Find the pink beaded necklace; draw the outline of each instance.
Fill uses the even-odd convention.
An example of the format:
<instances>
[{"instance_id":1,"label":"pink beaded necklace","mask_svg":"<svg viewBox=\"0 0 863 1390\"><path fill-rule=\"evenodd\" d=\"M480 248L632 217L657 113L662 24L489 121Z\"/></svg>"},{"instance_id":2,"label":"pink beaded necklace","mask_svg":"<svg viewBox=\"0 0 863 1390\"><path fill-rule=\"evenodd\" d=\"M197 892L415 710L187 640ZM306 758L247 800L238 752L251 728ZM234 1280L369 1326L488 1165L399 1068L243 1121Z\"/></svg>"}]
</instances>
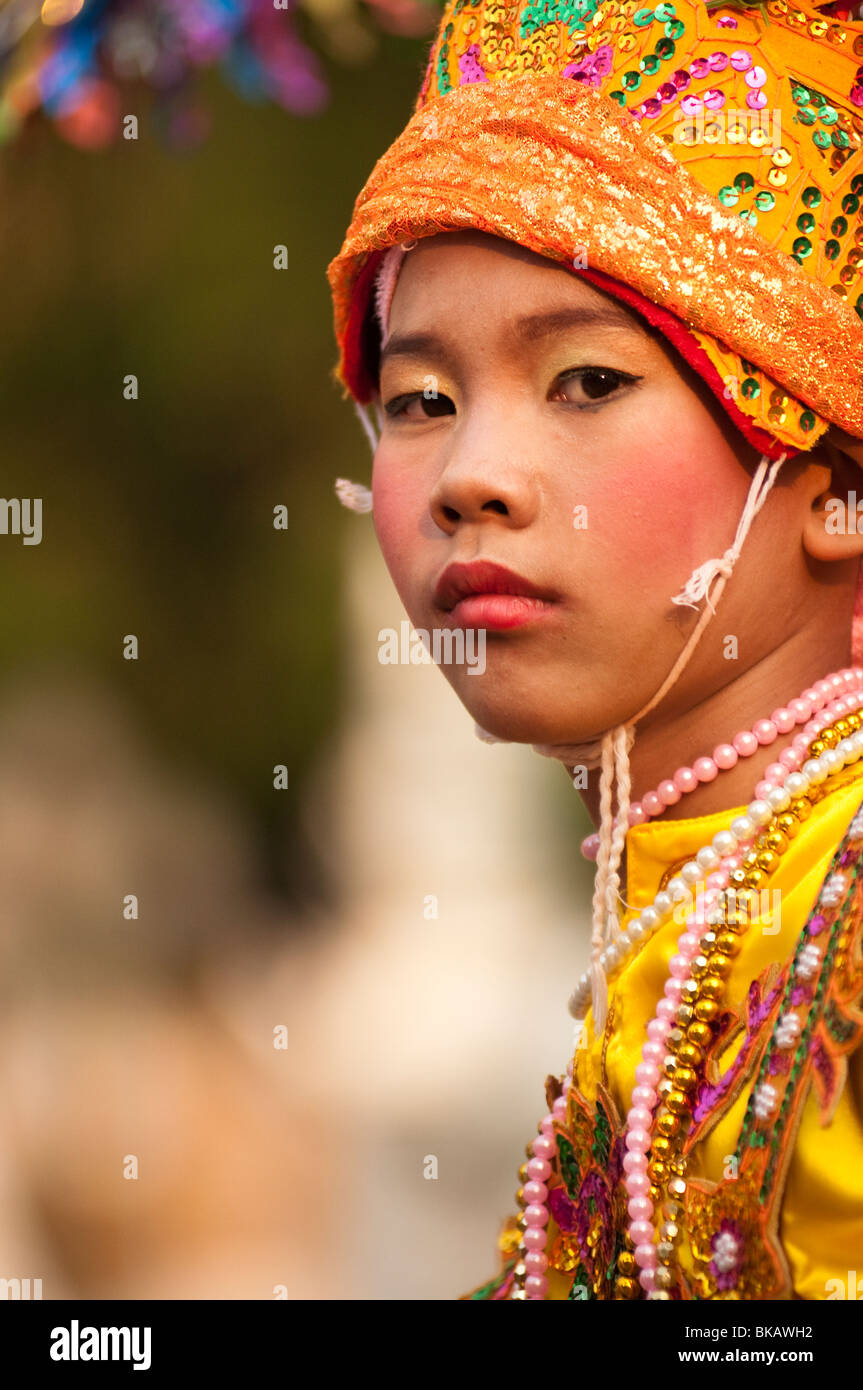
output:
<instances>
[{"instance_id":1,"label":"pink beaded necklace","mask_svg":"<svg viewBox=\"0 0 863 1390\"><path fill-rule=\"evenodd\" d=\"M750 730L742 730L735 734L730 742L718 744L712 754L697 757L691 766L682 766L637 801L631 803L628 812L628 826L644 823L680 801L682 796L695 790L698 785L715 780L720 771L732 769L741 758L751 757L761 747L773 743L779 735L788 733L798 724L805 725L812 715L834 691L829 682L844 679L846 672L842 671L817 682L788 704L774 710L769 719L758 719ZM786 769L798 770L805 752L806 737L798 735L779 757L779 761L769 764L755 790L756 797L763 797L770 787L782 784ZM582 841L581 852L588 860L595 861L599 844L599 835L593 832Z\"/></svg>"},{"instance_id":2,"label":"pink beaded necklace","mask_svg":"<svg viewBox=\"0 0 863 1390\"><path fill-rule=\"evenodd\" d=\"M716 771L699 779L694 769L680 769L694 775L697 782L678 791L692 790L699 780L712 781L726 762L729 767L802 722L805 727L756 785L755 796L744 816L735 818L728 829L717 834L683 870L693 871L677 881L684 897L695 882L703 882L704 892L677 942L678 952L671 960L663 994L648 1025L626 1119L624 1181L628 1199L629 1233L639 1271L639 1282L648 1298L668 1297L657 1281L657 1248L648 1166L653 1111L659 1100L658 1088L666 1045L712 908L764 824L810 786L863 757L863 730L816 758L806 758L810 743L834 720L863 708L863 667L846 668L819 681L773 715L718 749L732 748L737 756L732 761L712 759ZM554 1123L565 1124L574 1067L571 1060L561 1081L561 1094L539 1124L523 1190L525 1203L521 1255L525 1270L524 1288L511 1296L517 1299L544 1300L548 1292L546 1244L549 1215L547 1182L556 1150ZM710 872L704 865L717 861Z\"/></svg>"}]
</instances>

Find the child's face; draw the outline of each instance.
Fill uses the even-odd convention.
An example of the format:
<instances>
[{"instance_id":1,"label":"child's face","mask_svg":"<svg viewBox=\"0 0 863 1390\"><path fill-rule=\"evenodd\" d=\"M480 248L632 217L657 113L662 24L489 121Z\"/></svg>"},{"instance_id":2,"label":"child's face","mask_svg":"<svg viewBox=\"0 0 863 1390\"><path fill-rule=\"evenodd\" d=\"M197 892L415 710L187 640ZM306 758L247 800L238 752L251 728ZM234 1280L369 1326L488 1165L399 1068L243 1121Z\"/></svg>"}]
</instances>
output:
<instances>
[{"instance_id":1,"label":"child's face","mask_svg":"<svg viewBox=\"0 0 863 1390\"><path fill-rule=\"evenodd\" d=\"M470 231L424 239L406 256L396 288L379 382L385 424L373 467L374 523L389 571L415 629L486 628L485 672L471 675L469 665L449 664L444 671L470 713L491 734L522 742L562 743L590 738L635 712L658 689L698 617L695 610L670 603L697 565L722 554L731 543L758 457L684 365L627 310L566 269L508 242ZM718 612L667 707L669 714L722 686L776 643L805 564L792 491L777 485L756 524ZM547 595L547 600L437 597L436 585L448 565L482 560L506 567ZM722 639L730 633L739 639L738 659L725 659Z\"/></svg>"}]
</instances>

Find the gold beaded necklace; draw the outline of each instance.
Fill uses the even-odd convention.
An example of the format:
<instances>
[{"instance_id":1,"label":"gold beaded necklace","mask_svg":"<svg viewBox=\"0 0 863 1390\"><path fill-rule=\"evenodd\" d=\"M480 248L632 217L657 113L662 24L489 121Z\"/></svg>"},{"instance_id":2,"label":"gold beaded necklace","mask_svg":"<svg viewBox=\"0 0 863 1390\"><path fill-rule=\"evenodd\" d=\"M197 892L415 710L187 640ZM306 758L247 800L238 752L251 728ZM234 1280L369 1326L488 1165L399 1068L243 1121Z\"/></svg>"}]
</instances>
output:
<instances>
[{"instance_id":1,"label":"gold beaded necklace","mask_svg":"<svg viewBox=\"0 0 863 1390\"><path fill-rule=\"evenodd\" d=\"M660 1098L651 1128L652 1138L648 1167L651 1200L663 1215L657 1247L656 1291L667 1298L675 1282L673 1264L684 1208L686 1162L682 1150L691 1121L695 1089L703 1077L707 1046L715 1039L712 1026L720 1014L727 978L742 947L742 937L752 920L751 907L815 805L840 779L844 768L792 800L786 811L775 814L757 837L738 869L729 874L729 884L710 919L721 930L705 932L700 939L701 954L692 961L692 977L685 982L673 1030L667 1035L663 1078L657 1088ZM614 1290L616 1299L631 1300L642 1295L635 1256L628 1233L618 1261ZM809 746L808 756L817 757L863 726L863 715L851 712L824 729Z\"/></svg>"}]
</instances>

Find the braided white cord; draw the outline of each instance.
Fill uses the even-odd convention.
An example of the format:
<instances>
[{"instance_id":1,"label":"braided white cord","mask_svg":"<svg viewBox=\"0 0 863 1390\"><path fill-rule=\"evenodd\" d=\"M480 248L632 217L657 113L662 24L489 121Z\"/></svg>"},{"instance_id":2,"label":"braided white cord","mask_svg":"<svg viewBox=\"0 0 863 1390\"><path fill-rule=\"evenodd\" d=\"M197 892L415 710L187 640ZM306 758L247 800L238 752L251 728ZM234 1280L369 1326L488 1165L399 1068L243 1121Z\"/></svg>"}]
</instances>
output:
<instances>
[{"instance_id":1,"label":"braided white cord","mask_svg":"<svg viewBox=\"0 0 863 1390\"><path fill-rule=\"evenodd\" d=\"M372 494L370 490L362 485L340 478L335 481L334 489L339 500L345 507L357 513L367 513L372 511Z\"/></svg>"},{"instance_id":2,"label":"braided white cord","mask_svg":"<svg viewBox=\"0 0 863 1390\"><path fill-rule=\"evenodd\" d=\"M354 407L369 441L373 455L376 450L380 441L380 431L376 427L369 415L369 408L361 404L357 401L353 400Z\"/></svg>"},{"instance_id":3,"label":"braided white cord","mask_svg":"<svg viewBox=\"0 0 863 1390\"><path fill-rule=\"evenodd\" d=\"M366 514L373 510L372 492L366 486L339 477L335 482L334 489L339 500L345 507L357 513ZM369 416L367 407L354 400L354 407L369 441L373 455L378 447L380 435Z\"/></svg>"},{"instance_id":4,"label":"braided white cord","mask_svg":"<svg viewBox=\"0 0 863 1390\"><path fill-rule=\"evenodd\" d=\"M595 1032L604 1030L607 1013L607 981L601 961L605 930L605 895L610 857L612 830L612 790L614 747L614 731L609 731L603 736L600 784L600 820L599 843L592 907L591 964L590 971Z\"/></svg>"},{"instance_id":5,"label":"braided white cord","mask_svg":"<svg viewBox=\"0 0 863 1390\"><path fill-rule=\"evenodd\" d=\"M763 455L752 480L743 511L739 520L734 540L719 559L710 560L696 568L684 587L672 600L675 604L696 607L699 600L704 596L712 614L721 591L720 586L713 600L709 594L709 589L714 579L721 575L725 581L729 578L754 518L763 505L787 454L783 453L772 465L766 478L768 459Z\"/></svg>"},{"instance_id":6,"label":"braided white cord","mask_svg":"<svg viewBox=\"0 0 863 1390\"><path fill-rule=\"evenodd\" d=\"M631 790L631 779L629 759L629 750L634 740L635 732L631 726L621 725L614 732L615 774L617 785L618 810L613 825L610 849L610 859L605 890L605 903L606 913L605 936L606 941L612 940L619 928L618 904L621 900L619 867L625 845Z\"/></svg>"}]
</instances>

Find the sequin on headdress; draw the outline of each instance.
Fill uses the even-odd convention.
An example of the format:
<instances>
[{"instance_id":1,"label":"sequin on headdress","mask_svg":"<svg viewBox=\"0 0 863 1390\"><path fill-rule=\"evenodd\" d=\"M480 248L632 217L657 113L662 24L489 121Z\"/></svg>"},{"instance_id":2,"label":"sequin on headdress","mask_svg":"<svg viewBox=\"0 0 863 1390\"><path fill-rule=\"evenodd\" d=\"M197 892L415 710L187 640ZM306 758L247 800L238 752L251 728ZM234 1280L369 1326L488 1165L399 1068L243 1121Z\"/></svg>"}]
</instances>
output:
<instances>
[{"instance_id":1,"label":"sequin on headdress","mask_svg":"<svg viewBox=\"0 0 863 1390\"><path fill-rule=\"evenodd\" d=\"M509 239L565 265L648 314L694 366L750 440L768 453L811 448L831 424L863 438L863 23L841 19L839 6L790 5L783 0L752 8L685 0L645 7L631 0L551 0L523 5L491 0L449 0L410 121L375 167L358 198L343 247L329 267L339 351L338 375L359 403L376 395L376 338L369 309L376 270L387 247L444 231L473 228Z\"/></svg>"}]
</instances>

